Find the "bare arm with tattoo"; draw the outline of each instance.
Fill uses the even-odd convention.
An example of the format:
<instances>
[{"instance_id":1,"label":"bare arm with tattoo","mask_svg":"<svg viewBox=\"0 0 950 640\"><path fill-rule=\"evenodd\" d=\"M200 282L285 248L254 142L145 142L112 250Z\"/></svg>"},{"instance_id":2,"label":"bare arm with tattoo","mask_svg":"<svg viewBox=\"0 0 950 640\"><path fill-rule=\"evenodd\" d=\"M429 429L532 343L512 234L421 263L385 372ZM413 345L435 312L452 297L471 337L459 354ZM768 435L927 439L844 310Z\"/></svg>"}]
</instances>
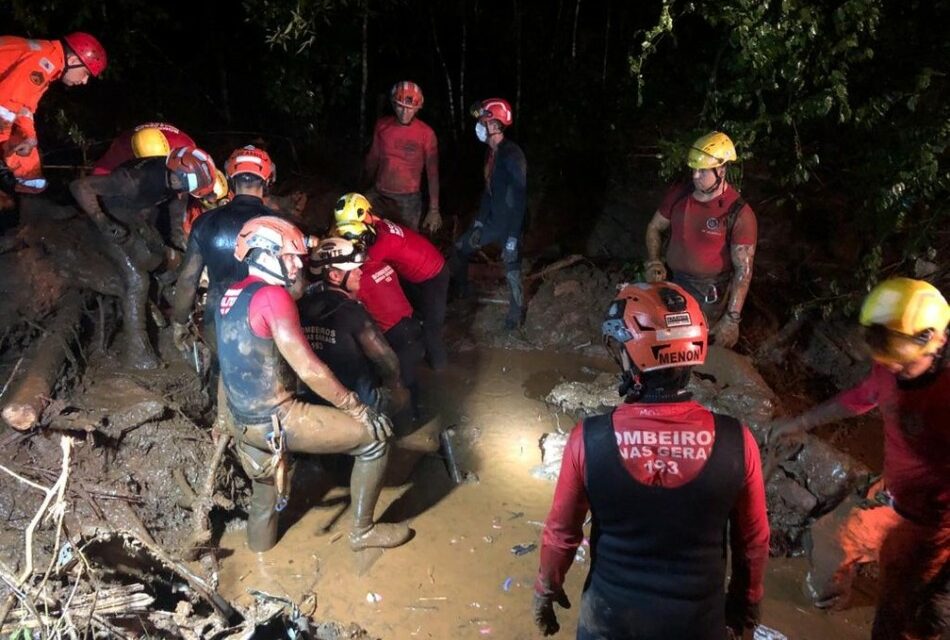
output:
<instances>
[{"instance_id":1,"label":"bare arm with tattoo","mask_svg":"<svg viewBox=\"0 0 950 640\"><path fill-rule=\"evenodd\" d=\"M750 245L735 245L731 247L731 259L734 271L730 291L730 298L726 313L732 314L736 317L740 316L751 284L755 251L755 244Z\"/></svg>"},{"instance_id":2,"label":"bare arm with tattoo","mask_svg":"<svg viewBox=\"0 0 950 640\"><path fill-rule=\"evenodd\" d=\"M663 233L669 229L671 222L657 210L647 227L645 235L647 254L647 259L645 263L646 271L645 275L648 282L658 282L666 279L667 273L661 256Z\"/></svg>"}]
</instances>

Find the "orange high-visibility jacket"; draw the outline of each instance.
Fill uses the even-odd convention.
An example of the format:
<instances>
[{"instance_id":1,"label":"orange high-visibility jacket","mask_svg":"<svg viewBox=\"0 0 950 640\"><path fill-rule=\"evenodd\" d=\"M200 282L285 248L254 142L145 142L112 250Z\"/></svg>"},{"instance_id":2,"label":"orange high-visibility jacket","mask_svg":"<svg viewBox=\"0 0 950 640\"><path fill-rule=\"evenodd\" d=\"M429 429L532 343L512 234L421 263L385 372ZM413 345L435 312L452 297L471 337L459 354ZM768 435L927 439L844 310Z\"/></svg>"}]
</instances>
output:
<instances>
[{"instance_id":1,"label":"orange high-visibility jacket","mask_svg":"<svg viewBox=\"0 0 950 640\"><path fill-rule=\"evenodd\" d=\"M65 65L64 45L58 40L38 40L12 36L0 36L0 142L8 141L15 126L22 139L36 137L34 114L40 100L50 84L62 75Z\"/></svg>"}]
</instances>

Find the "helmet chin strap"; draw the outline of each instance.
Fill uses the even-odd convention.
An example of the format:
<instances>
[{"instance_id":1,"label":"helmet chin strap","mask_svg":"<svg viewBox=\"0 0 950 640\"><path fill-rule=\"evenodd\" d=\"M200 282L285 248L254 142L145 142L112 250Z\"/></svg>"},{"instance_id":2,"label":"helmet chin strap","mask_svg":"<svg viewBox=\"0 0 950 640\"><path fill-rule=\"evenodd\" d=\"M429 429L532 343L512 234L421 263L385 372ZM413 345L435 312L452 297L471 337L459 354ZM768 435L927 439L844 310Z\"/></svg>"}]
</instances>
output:
<instances>
[{"instance_id":1,"label":"helmet chin strap","mask_svg":"<svg viewBox=\"0 0 950 640\"><path fill-rule=\"evenodd\" d=\"M702 190L701 188L700 192L707 195L712 195L722 186L725 175L725 165L721 165L721 166L713 169L717 179L715 183L708 189Z\"/></svg>"}]
</instances>

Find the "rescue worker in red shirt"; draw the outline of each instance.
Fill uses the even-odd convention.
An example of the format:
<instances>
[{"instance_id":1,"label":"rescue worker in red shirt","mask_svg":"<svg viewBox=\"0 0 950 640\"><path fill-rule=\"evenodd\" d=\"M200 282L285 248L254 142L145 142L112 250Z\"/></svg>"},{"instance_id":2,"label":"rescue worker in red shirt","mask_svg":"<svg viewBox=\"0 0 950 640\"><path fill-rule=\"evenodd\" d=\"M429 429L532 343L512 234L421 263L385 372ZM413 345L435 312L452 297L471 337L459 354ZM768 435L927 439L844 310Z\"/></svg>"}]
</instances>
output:
<instances>
[{"instance_id":1,"label":"rescue worker in red shirt","mask_svg":"<svg viewBox=\"0 0 950 640\"><path fill-rule=\"evenodd\" d=\"M214 186L212 193L205 197L200 199L191 198L188 204L183 225L183 232L186 239L190 236L193 227L198 217L209 211L227 204L233 199L234 193L230 190L227 177L220 169L216 169Z\"/></svg>"},{"instance_id":2,"label":"rescue worker in red shirt","mask_svg":"<svg viewBox=\"0 0 950 640\"><path fill-rule=\"evenodd\" d=\"M172 150L168 157L148 158L124 165L107 175L84 177L71 182L70 189L78 205L93 221L105 240L100 246L122 277L126 293L121 302L123 317L124 359L129 366L144 369L156 368L161 364L149 342L146 329L146 313L148 302L149 274L164 265L172 271L179 256L177 249L184 248L182 224L187 196L203 197L213 190L215 168L211 155L193 146ZM159 228L169 229L170 237L164 237Z\"/></svg>"},{"instance_id":3,"label":"rescue worker in red shirt","mask_svg":"<svg viewBox=\"0 0 950 640\"><path fill-rule=\"evenodd\" d=\"M527 165L524 153L516 143L505 136L505 130L513 124L513 113L509 103L502 98L491 98L476 103L472 108L472 114L476 119L475 131L478 140L488 146L484 168L484 188L477 218L456 242L453 257L452 276L460 293L468 296L468 264L471 255L484 246L497 245L502 249L501 255L506 271L506 280L509 287L509 309L504 322L504 328L509 331L520 327L524 319L525 305L521 266L521 249L526 207Z\"/></svg>"},{"instance_id":4,"label":"rescue worker in red shirt","mask_svg":"<svg viewBox=\"0 0 950 640\"><path fill-rule=\"evenodd\" d=\"M857 564L880 560L880 594L871 637L875 640L938 638L950 628L950 431L947 427L950 410L950 355L947 346L950 309L941 292L927 282L905 278L883 280L869 293L859 315L874 362L870 373L861 384L796 417L778 420L771 425L769 442L785 439L822 425L879 409L884 421L884 451L883 492L872 486L869 504L842 503L843 512L819 521L816 526L841 524L831 536L815 535L806 587L818 606L846 607Z\"/></svg>"},{"instance_id":5,"label":"rescue worker in red shirt","mask_svg":"<svg viewBox=\"0 0 950 640\"><path fill-rule=\"evenodd\" d=\"M87 33L74 32L60 40L39 40L10 36L0 36L0 151L4 160L0 165L0 189L8 192L41 193L47 186L42 170L34 119L39 102L52 81L60 80L67 86L84 85L91 76L99 77L108 65L106 51L95 37Z\"/></svg>"},{"instance_id":6,"label":"rescue worker in red shirt","mask_svg":"<svg viewBox=\"0 0 950 640\"><path fill-rule=\"evenodd\" d=\"M361 266L357 281L347 284L355 293L357 299L378 326L399 360L400 378L404 387L409 391L411 409L413 418L417 418L419 397L417 369L425 356L422 325L413 314L413 309L402 288L398 275L390 265L368 257ZM344 238L363 238L367 232L364 223L348 223L335 228L334 234ZM363 246L359 240L353 240L354 244L359 247Z\"/></svg>"},{"instance_id":7,"label":"rescue worker in red shirt","mask_svg":"<svg viewBox=\"0 0 950 640\"><path fill-rule=\"evenodd\" d=\"M387 417L359 400L357 394L343 386L326 365L312 351L301 326L296 304L287 289L297 280L307 248L305 236L293 224L271 215L249 220L239 232L234 257L247 265L248 277L229 286L216 309L217 350L228 407L234 419L234 434L239 460L252 482L252 497L247 526L248 546L255 551L265 551L276 545L278 513L285 507L289 489L287 473L290 453L347 453L355 457L350 486L354 515L349 541L352 551L373 547L387 548L402 545L412 536L406 523L391 524L373 523L374 510L382 485L392 424ZM317 405L294 399L297 378L331 406Z\"/></svg>"},{"instance_id":8,"label":"rescue worker in red shirt","mask_svg":"<svg viewBox=\"0 0 950 640\"><path fill-rule=\"evenodd\" d=\"M379 210L385 210L385 204L392 202L399 213L399 222L416 231L420 229L422 208L421 177L423 169L426 173L429 196L429 209L422 227L431 233L437 232L442 223L439 207L439 170L438 143L434 130L416 117L424 102L421 87L412 81L400 81L393 86L390 94L394 115L381 117L376 123L371 147L365 161L365 172L374 185L367 195Z\"/></svg>"},{"instance_id":9,"label":"rescue worker in red shirt","mask_svg":"<svg viewBox=\"0 0 950 640\"><path fill-rule=\"evenodd\" d=\"M337 201L334 214L337 227L353 224L345 228L348 239L360 242L366 246L369 258L390 265L399 276L409 297L422 320L424 340L429 363L434 370L442 370L448 363L442 336L445 318L449 278L449 268L444 258L436 247L427 239L418 233L394 222L379 217L373 213L369 200L357 193L347 193Z\"/></svg>"},{"instance_id":10,"label":"rescue worker in red shirt","mask_svg":"<svg viewBox=\"0 0 950 640\"><path fill-rule=\"evenodd\" d=\"M769 544L769 531L758 447L750 431L733 418L713 413L691 399L686 389L692 367L706 361L707 327L699 305L683 288L671 283L625 285L610 306L603 326L605 346L623 370L620 393L626 400L611 413L582 420L570 433L551 509L543 531L539 574L535 583L534 616L541 633L548 636L559 630L553 605L571 606L562 585L584 536L582 529L588 509L592 512L591 566L582 597L578 639L645 640L725 640L728 628L738 636L757 625ZM725 534L728 521L733 566L727 594L722 593L725 582Z\"/></svg>"},{"instance_id":11,"label":"rescue worker in red shirt","mask_svg":"<svg viewBox=\"0 0 950 640\"><path fill-rule=\"evenodd\" d=\"M171 149L197 145L191 137L173 125L162 122L143 123L117 136L103 155L93 166L92 175L107 175L119 166L136 158L167 156Z\"/></svg>"},{"instance_id":12,"label":"rescue worker in red shirt","mask_svg":"<svg viewBox=\"0 0 950 640\"><path fill-rule=\"evenodd\" d=\"M736 150L728 136L720 132L713 132L697 139L689 150L687 164L692 171L692 180L685 184L676 184L670 188L648 226L646 232L646 281L651 282L667 281L667 271L661 254L663 232L670 231L666 260L672 273L671 281L678 283L693 295L701 305L709 323L711 342L730 349L738 340L741 314L751 282L757 237L757 221L753 211L726 179L727 164L737 160Z\"/></svg>"},{"instance_id":13,"label":"rescue worker in red shirt","mask_svg":"<svg viewBox=\"0 0 950 640\"><path fill-rule=\"evenodd\" d=\"M314 352L327 364L343 385L355 392L366 405L384 408L387 414L393 415L408 403L408 392L401 382L399 359L378 325L373 320L367 310L357 299L367 258L364 248L343 238L332 237L324 240L312 251L309 268L315 280L306 290L298 304L304 332ZM312 395L303 397L311 402L319 402L319 398Z\"/></svg>"}]
</instances>

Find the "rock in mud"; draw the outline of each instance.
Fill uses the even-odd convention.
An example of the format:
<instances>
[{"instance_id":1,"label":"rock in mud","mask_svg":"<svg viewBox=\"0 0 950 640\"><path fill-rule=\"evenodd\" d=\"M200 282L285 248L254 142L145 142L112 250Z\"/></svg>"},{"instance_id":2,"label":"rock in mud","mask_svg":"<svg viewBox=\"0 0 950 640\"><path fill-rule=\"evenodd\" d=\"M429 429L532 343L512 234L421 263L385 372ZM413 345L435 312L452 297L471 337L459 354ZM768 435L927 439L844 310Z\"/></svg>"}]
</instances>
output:
<instances>
[{"instance_id":1,"label":"rock in mud","mask_svg":"<svg viewBox=\"0 0 950 640\"><path fill-rule=\"evenodd\" d=\"M782 463L782 467L807 488L810 493L816 497L819 508L815 516L831 510L838 504L859 484L867 481L871 473L869 469L855 460L851 456L812 436L808 436L803 447L792 459Z\"/></svg>"},{"instance_id":2,"label":"rock in mud","mask_svg":"<svg viewBox=\"0 0 950 640\"><path fill-rule=\"evenodd\" d=\"M544 433L539 440L539 444L542 454L542 464L533 468L531 472L534 477L552 480L556 480L558 476L563 456L563 452L568 440L568 434L557 432Z\"/></svg>"},{"instance_id":3,"label":"rock in mud","mask_svg":"<svg viewBox=\"0 0 950 640\"><path fill-rule=\"evenodd\" d=\"M806 367L819 374L830 377L838 388L850 388L866 376L870 366L860 333L860 328L851 324L825 322L814 326L805 349L798 352L801 360Z\"/></svg>"},{"instance_id":4,"label":"rock in mud","mask_svg":"<svg viewBox=\"0 0 950 640\"><path fill-rule=\"evenodd\" d=\"M617 375L606 373L600 373L590 382L576 381L566 381L558 384L546 396L545 401L564 412L572 415L577 419L606 412L618 404L621 400L618 394L619 379Z\"/></svg>"}]
</instances>

